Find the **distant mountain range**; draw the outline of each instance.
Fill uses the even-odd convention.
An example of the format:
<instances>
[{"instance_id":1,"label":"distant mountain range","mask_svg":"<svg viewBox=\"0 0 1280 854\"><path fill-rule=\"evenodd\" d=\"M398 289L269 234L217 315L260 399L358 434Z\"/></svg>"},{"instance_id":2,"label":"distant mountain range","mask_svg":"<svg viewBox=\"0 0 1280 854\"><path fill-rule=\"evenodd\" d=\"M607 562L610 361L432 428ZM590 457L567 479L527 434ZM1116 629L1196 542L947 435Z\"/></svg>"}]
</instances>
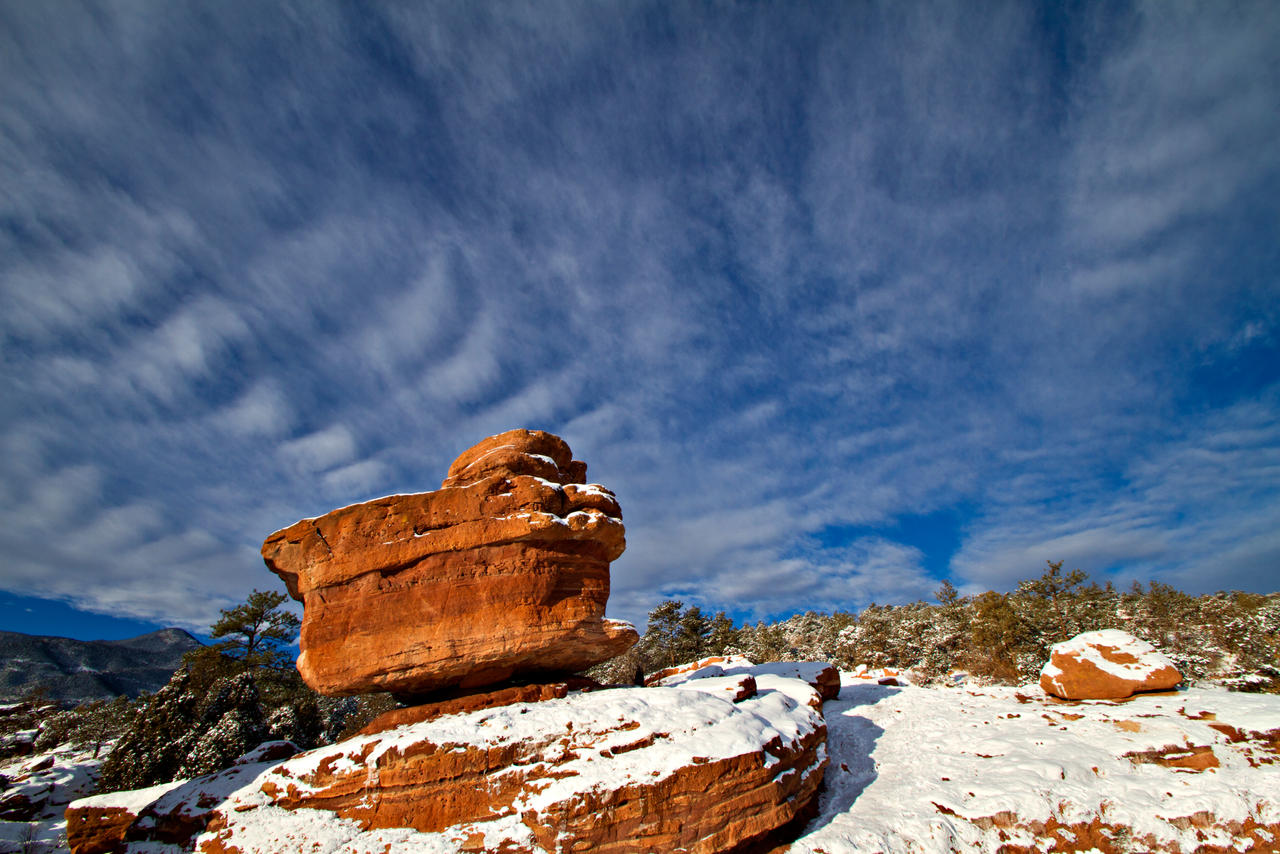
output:
<instances>
[{"instance_id":1,"label":"distant mountain range","mask_svg":"<svg viewBox=\"0 0 1280 854\"><path fill-rule=\"evenodd\" d=\"M183 654L201 646L200 641L182 629L168 628L131 638L113 641L83 641L60 637L28 635L16 632L0 631L0 702L11 702L21 698L37 686L45 686L50 699L76 703L94 699L107 699L120 695L136 696L143 691L154 692L164 685L179 666Z\"/></svg>"}]
</instances>

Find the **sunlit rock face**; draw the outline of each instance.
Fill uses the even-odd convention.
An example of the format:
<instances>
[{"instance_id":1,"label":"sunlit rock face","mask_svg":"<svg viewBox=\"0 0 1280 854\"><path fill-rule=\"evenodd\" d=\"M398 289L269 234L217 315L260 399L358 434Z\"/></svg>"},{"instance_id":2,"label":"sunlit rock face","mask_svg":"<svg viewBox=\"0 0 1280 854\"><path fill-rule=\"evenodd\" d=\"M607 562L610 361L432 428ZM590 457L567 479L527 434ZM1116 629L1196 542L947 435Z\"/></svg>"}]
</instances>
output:
<instances>
[{"instance_id":1,"label":"sunlit rock face","mask_svg":"<svg viewBox=\"0 0 1280 854\"><path fill-rule=\"evenodd\" d=\"M1171 660L1150 644L1122 631L1104 630L1083 633L1052 647L1050 659L1041 672L1040 685L1045 692L1063 699L1075 700L1094 699L1123 699L1140 692L1167 690L1176 687L1183 678Z\"/></svg>"},{"instance_id":2,"label":"sunlit rock face","mask_svg":"<svg viewBox=\"0 0 1280 854\"><path fill-rule=\"evenodd\" d=\"M603 617L609 592L609 565L625 548L624 528L615 495L600 485L585 484L586 467L559 437L542 431L512 430L484 440L457 457L439 491L384 497L303 520L266 538L262 550L265 562L304 606L298 670L318 692L336 696L387 691L410 697L450 688L477 688L511 679L579 671L624 652L638 640L634 626Z\"/></svg>"},{"instance_id":3,"label":"sunlit rock face","mask_svg":"<svg viewBox=\"0 0 1280 854\"><path fill-rule=\"evenodd\" d=\"M69 845L74 854L127 850L165 842L170 850L212 853L309 850L416 852L626 852L683 851L703 853L772 849L774 834L804 820L815 800L827 766L826 729L818 691L804 681L762 671L744 674L769 685L736 702L716 688L689 690L696 677L677 687L582 689L572 683L520 686L463 698L461 703L425 704L389 712L347 740L277 762L254 762L256 755L225 771L147 790L106 794L75 802L67 811Z\"/></svg>"}]
</instances>

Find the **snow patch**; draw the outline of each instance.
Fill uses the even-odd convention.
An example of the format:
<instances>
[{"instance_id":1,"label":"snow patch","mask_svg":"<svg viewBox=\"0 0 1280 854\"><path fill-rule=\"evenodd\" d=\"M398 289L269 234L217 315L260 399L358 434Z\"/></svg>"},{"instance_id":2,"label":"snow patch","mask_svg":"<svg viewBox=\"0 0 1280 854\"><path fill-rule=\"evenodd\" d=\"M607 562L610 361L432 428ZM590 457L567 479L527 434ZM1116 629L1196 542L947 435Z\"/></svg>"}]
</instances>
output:
<instances>
[{"instance_id":1,"label":"snow patch","mask_svg":"<svg viewBox=\"0 0 1280 854\"><path fill-rule=\"evenodd\" d=\"M1199 832L1222 837L1226 846L1241 845L1220 825L1249 818L1263 824L1280 823L1280 764L1251 764L1248 751L1211 726L1214 722L1259 731L1280 727L1280 697L1195 688L1170 696L1141 695L1123 703L1060 703L1046 697L1037 687L928 688L871 684L859 674L845 673L840 698L825 705L831 758L819 814L790 851L841 854L874 850L932 853L959 850L993 850L1008 843L1044 850L1051 846L1024 825L1052 818L1066 825L1097 819L1132 831L1135 850L1146 850L1142 836L1192 852L1205 843L1187 817L1208 810L1219 825ZM1212 746L1221 767L1200 773L1131 761L1125 754L1189 744ZM1016 817L1015 826L1001 829L990 820L1004 812Z\"/></svg>"}]
</instances>

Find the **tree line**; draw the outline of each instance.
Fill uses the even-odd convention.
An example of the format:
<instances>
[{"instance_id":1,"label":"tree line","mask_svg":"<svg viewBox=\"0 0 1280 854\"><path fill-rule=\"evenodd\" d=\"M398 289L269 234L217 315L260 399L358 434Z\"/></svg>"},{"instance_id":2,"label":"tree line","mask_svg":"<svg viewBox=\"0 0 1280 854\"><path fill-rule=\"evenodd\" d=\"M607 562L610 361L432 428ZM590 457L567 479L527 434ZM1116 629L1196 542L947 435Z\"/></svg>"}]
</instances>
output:
<instances>
[{"instance_id":1,"label":"tree line","mask_svg":"<svg viewBox=\"0 0 1280 854\"><path fill-rule=\"evenodd\" d=\"M1280 692L1280 595L1225 592L1194 596L1157 581L1122 591L1092 582L1082 570L1063 571L1063 561L1049 562L1040 576L1019 582L1013 591L962 596L948 580L942 582L932 603L922 601L901 605L869 605L860 612L804 613L779 621L737 625L722 611L711 615L677 600L665 600L650 612L647 629L636 649L596 669L596 674L608 680L642 668L646 673L709 655L742 654L753 661L792 660L828 660L846 670L862 665L910 670L925 681L938 681L957 671L1000 683L1017 684L1035 678L1048 658L1050 646L1087 630L1120 629L1148 641L1168 655L1188 679L1208 681L1237 690Z\"/></svg>"}]
</instances>

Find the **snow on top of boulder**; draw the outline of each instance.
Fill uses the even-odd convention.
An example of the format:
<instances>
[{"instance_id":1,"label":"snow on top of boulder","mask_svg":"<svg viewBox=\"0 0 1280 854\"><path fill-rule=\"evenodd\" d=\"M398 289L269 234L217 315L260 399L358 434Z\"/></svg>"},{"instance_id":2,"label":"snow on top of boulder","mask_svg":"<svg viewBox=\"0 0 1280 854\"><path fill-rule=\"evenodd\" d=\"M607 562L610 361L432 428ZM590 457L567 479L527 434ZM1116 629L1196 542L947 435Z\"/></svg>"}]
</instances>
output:
<instances>
[{"instance_id":1,"label":"snow on top of boulder","mask_svg":"<svg viewBox=\"0 0 1280 854\"><path fill-rule=\"evenodd\" d=\"M1083 633L1052 647L1050 660L1042 672L1051 678L1061 675L1063 671L1052 661L1052 654L1070 655L1078 660L1089 662L1107 674L1124 679L1140 679L1152 671L1165 667L1174 667L1173 662L1149 643L1120 630L1109 629ZM1102 646L1111 651L1109 655L1101 651Z\"/></svg>"},{"instance_id":2,"label":"snow on top of boulder","mask_svg":"<svg viewBox=\"0 0 1280 854\"><path fill-rule=\"evenodd\" d=\"M560 526L579 531L605 526L621 524L621 520L594 508L585 508L574 511L562 517L552 513L539 510L527 511L493 518L495 522L516 519L527 520L531 528L535 530Z\"/></svg>"},{"instance_id":3,"label":"snow on top of boulder","mask_svg":"<svg viewBox=\"0 0 1280 854\"><path fill-rule=\"evenodd\" d=\"M217 833L229 847L247 851L283 850L425 852L492 850L514 841L533 850L534 842L522 819L530 810L539 813L592 792L611 792L631 783L647 786L704 762L763 753L763 768L781 764L771 744L796 745L823 727L822 715L782 690L770 690L740 703L694 691L659 688L617 688L442 717L353 738L273 764L243 765L192 782L100 796L78 804L99 807L124 806L136 813L152 804L160 814L196 814L198 805L216 805L229 824ZM429 745L441 752L474 752L483 757L491 750L514 747L531 763L550 762L557 773L523 789L508 814L427 834L404 828L362 830L358 823L319 809L288 810L275 805L267 788L320 792L337 775L377 775L381 758L394 762ZM808 766L776 769L777 780L785 775L818 773L828 754L820 745ZM529 766L517 765L510 773L524 775ZM812 690L792 679L794 692Z\"/></svg>"},{"instance_id":4,"label":"snow on top of boulder","mask_svg":"<svg viewBox=\"0 0 1280 854\"><path fill-rule=\"evenodd\" d=\"M754 666L746 657L738 655L717 656L664 670L650 676L653 685L672 687L691 680L720 677L745 672Z\"/></svg>"},{"instance_id":5,"label":"snow on top of boulder","mask_svg":"<svg viewBox=\"0 0 1280 854\"><path fill-rule=\"evenodd\" d=\"M797 679L804 682L811 682L817 679L822 672L832 667L830 663L822 661L804 661L802 662L773 662L751 666L751 672L757 675L764 674L790 679Z\"/></svg>"},{"instance_id":6,"label":"snow on top of boulder","mask_svg":"<svg viewBox=\"0 0 1280 854\"><path fill-rule=\"evenodd\" d=\"M645 685L683 688L692 687L697 690L697 683L713 680L743 680L750 677L761 692L777 691L800 703L819 709L825 700L833 699L839 692L840 675L835 666L822 661L753 663L743 655L726 656L714 656L656 672L647 677Z\"/></svg>"},{"instance_id":7,"label":"snow on top of boulder","mask_svg":"<svg viewBox=\"0 0 1280 854\"><path fill-rule=\"evenodd\" d=\"M54 749L0 763L0 779L6 783L0 793L0 802L9 805L23 801L34 808L32 814L45 818L56 817L60 818L67 803L94 790L105 751L95 758L91 749L64 743Z\"/></svg>"},{"instance_id":8,"label":"snow on top of boulder","mask_svg":"<svg viewBox=\"0 0 1280 854\"><path fill-rule=\"evenodd\" d=\"M445 747L462 745L485 748L544 740L547 733L576 732L596 736L580 760L566 764L576 772L569 782L559 782L527 797L532 808L564 798L570 792L598 785L614 789L627 781L656 780L693 761L695 756L711 759L726 758L755 751L775 737L790 743L822 724L820 715L780 691L764 692L750 703L737 704L701 692L631 688L572 695L562 700L526 703L439 718L345 741L338 748L313 751L282 763L281 771L295 787L325 764L338 769L343 757L361 757L359 765L373 767L381 756L426 742ZM627 746L650 736L655 740L651 747L611 755L614 748ZM635 725L622 730L616 726L621 722Z\"/></svg>"},{"instance_id":9,"label":"snow on top of boulder","mask_svg":"<svg viewBox=\"0 0 1280 854\"><path fill-rule=\"evenodd\" d=\"M818 661L790 662L773 662L762 664L754 664L744 656L732 655L699 667L663 677L653 684L668 687L672 687L692 680L726 676L749 675L759 676L768 675L811 683L824 671L831 668L830 663Z\"/></svg>"},{"instance_id":10,"label":"snow on top of boulder","mask_svg":"<svg viewBox=\"0 0 1280 854\"><path fill-rule=\"evenodd\" d=\"M121 808L136 814L157 801L165 794L185 784L187 780L181 779L174 781L140 789L112 792L80 799L73 802L76 807L83 808L89 807L102 809Z\"/></svg>"},{"instance_id":11,"label":"snow on top of boulder","mask_svg":"<svg viewBox=\"0 0 1280 854\"><path fill-rule=\"evenodd\" d=\"M611 498L616 498L615 494L600 484L590 483L592 484L571 484L577 493L596 495Z\"/></svg>"},{"instance_id":12,"label":"snow on top of boulder","mask_svg":"<svg viewBox=\"0 0 1280 854\"><path fill-rule=\"evenodd\" d=\"M759 689L753 677L748 674L729 676L713 676L679 682L670 687L679 690L694 690L731 700L740 696L747 697L755 695Z\"/></svg>"}]
</instances>

